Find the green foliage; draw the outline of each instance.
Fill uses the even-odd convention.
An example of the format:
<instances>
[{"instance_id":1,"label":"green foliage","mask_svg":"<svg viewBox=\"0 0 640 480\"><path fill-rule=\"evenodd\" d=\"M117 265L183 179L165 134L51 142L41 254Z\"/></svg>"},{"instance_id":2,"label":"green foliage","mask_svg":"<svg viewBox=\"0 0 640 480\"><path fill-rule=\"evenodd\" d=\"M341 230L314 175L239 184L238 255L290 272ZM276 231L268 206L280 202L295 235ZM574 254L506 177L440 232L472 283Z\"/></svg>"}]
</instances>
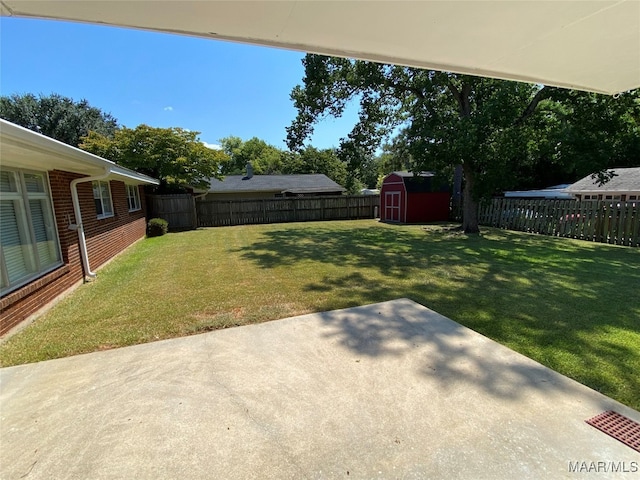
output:
<instances>
[{"instance_id":1,"label":"green foliage","mask_svg":"<svg viewBox=\"0 0 640 480\"><path fill-rule=\"evenodd\" d=\"M362 189L366 188L365 184L357 178L353 176L349 176L346 183L346 189L347 187L346 195L360 195Z\"/></svg>"},{"instance_id":2,"label":"green foliage","mask_svg":"<svg viewBox=\"0 0 640 480\"><path fill-rule=\"evenodd\" d=\"M121 165L159 179L161 183L158 191L165 192L179 189L186 186L208 188L210 178L219 176L221 167L229 160L224 152L207 148L198 138L199 133L178 128L156 128L145 125L140 125L134 129L124 128L117 131L112 139L93 131L84 138L80 148L113 161Z\"/></svg>"},{"instance_id":3,"label":"green foliage","mask_svg":"<svg viewBox=\"0 0 640 480\"><path fill-rule=\"evenodd\" d=\"M347 165L337 157L336 150L330 149L320 150L310 146L294 151L284 151L266 143L262 140L255 137L245 142L239 137L231 136L219 140L224 152L229 156L230 161L222 165L222 173L226 175L241 175L246 173L246 163L251 163L254 174L324 174L340 185L345 185L347 180Z\"/></svg>"},{"instance_id":4,"label":"green foliage","mask_svg":"<svg viewBox=\"0 0 640 480\"><path fill-rule=\"evenodd\" d=\"M516 189L539 188L561 183L570 183L592 173L606 180L605 168L640 166L640 90L630 91L615 97L569 90L556 90L551 98L539 104L537 115L532 115L522 127L527 131L527 145L522 151L523 156L516 177L511 179Z\"/></svg>"},{"instance_id":5,"label":"green foliage","mask_svg":"<svg viewBox=\"0 0 640 480\"><path fill-rule=\"evenodd\" d=\"M147 237L154 237L161 236L167 233L169 225L167 221L161 218L153 218L148 221L146 232Z\"/></svg>"},{"instance_id":6,"label":"green foliage","mask_svg":"<svg viewBox=\"0 0 640 480\"><path fill-rule=\"evenodd\" d=\"M312 132L314 122L323 115L340 115L349 101L358 100L360 104L359 120L339 148L339 157L349 164L349 172L357 171L374 153L382 141L394 128L403 127L403 141L406 145L407 159L413 170L433 170L452 177L454 166L463 164L466 181L465 205L468 210L466 214L465 231L478 231L476 200L498 187L504 177L503 168L518 158L517 153L524 143L518 125L547 93L540 94L537 86L418 69L312 55L307 55L303 61L305 67L304 88L298 87L292 92L292 98L298 111L297 117L287 131L287 141L290 148L300 148L304 141Z\"/></svg>"},{"instance_id":7,"label":"green foliage","mask_svg":"<svg viewBox=\"0 0 640 480\"><path fill-rule=\"evenodd\" d=\"M286 152L283 158L282 174L323 174L342 186L346 185L348 173L346 164L339 159L334 149L324 149L320 150L311 146L307 146L298 152Z\"/></svg>"},{"instance_id":8,"label":"green foliage","mask_svg":"<svg viewBox=\"0 0 640 480\"><path fill-rule=\"evenodd\" d=\"M619 99L560 90L542 86L309 54L303 60L305 71L303 86L294 87L291 97L298 112L287 132L287 143L290 149L300 149L312 133L315 122L327 115L340 116L349 102L358 101L360 105L359 120L339 147L338 157L349 165L348 170L359 175L382 141L395 129L401 129L400 136L392 143L391 155L379 159L387 165L377 175L394 170L401 164L413 171L432 170L452 178L456 166L461 164L465 178L463 226L467 232L477 232L477 201L521 184L522 180L532 184L563 176L574 182L578 172L598 170L612 164L638 163L640 156L640 131L638 127L639 91L629 92Z\"/></svg>"},{"instance_id":9,"label":"green foliage","mask_svg":"<svg viewBox=\"0 0 640 480\"><path fill-rule=\"evenodd\" d=\"M573 91L561 91L562 108L558 108L553 111L558 126L556 135L558 139L555 159L557 163L562 163L565 169L579 178L606 168L640 166L640 88L616 97Z\"/></svg>"},{"instance_id":10,"label":"green foliage","mask_svg":"<svg viewBox=\"0 0 640 480\"><path fill-rule=\"evenodd\" d=\"M81 139L93 131L107 137L112 137L118 127L116 119L111 115L89 105L88 101L83 99L77 102L70 98L56 94L52 94L48 96L28 94L20 95L0 96L0 117L14 123L65 143L76 147L81 143Z\"/></svg>"},{"instance_id":11,"label":"green foliage","mask_svg":"<svg viewBox=\"0 0 640 480\"><path fill-rule=\"evenodd\" d=\"M246 173L246 167L247 163L251 163L254 174L273 174L278 173L281 169L283 156L284 152L277 148L256 137L252 138L246 142L238 137L231 136L220 139L220 143L224 152L228 155L229 161L223 164L222 169L222 174L227 175L241 175Z\"/></svg>"}]
</instances>

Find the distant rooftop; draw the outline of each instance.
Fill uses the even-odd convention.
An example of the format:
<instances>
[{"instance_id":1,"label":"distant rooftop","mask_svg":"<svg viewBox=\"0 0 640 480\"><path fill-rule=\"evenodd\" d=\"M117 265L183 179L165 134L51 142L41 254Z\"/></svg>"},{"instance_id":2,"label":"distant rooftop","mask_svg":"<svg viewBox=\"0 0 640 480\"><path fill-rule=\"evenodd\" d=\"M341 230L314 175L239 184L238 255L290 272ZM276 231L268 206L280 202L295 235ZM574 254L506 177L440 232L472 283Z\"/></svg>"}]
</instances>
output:
<instances>
[{"instance_id":1,"label":"distant rooftop","mask_svg":"<svg viewBox=\"0 0 640 480\"><path fill-rule=\"evenodd\" d=\"M399 171L395 171L391 173L402 177L412 177L416 176L423 177L432 177L436 175L432 172L415 172Z\"/></svg>"},{"instance_id":2,"label":"distant rooftop","mask_svg":"<svg viewBox=\"0 0 640 480\"><path fill-rule=\"evenodd\" d=\"M610 169L614 174L613 178L604 184L599 186L597 183L597 178L593 178L589 175L568 187L566 190L571 193L594 192L602 193L607 192L640 192L640 167L633 167L631 168L618 168Z\"/></svg>"},{"instance_id":3,"label":"distant rooftop","mask_svg":"<svg viewBox=\"0 0 640 480\"><path fill-rule=\"evenodd\" d=\"M341 186L323 174L294 174L290 175L254 175L250 177L239 175L226 175L222 181L214 178L210 180L210 193L267 192L299 194L311 193L330 192L342 193L346 190Z\"/></svg>"},{"instance_id":4,"label":"distant rooftop","mask_svg":"<svg viewBox=\"0 0 640 480\"><path fill-rule=\"evenodd\" d=\"M545 198L568 199L574 198L573 194L566 191L570 184L561 184L541 189L518 191L507 191L503 193L506 198Z\"/></svg>"}]
</instances>

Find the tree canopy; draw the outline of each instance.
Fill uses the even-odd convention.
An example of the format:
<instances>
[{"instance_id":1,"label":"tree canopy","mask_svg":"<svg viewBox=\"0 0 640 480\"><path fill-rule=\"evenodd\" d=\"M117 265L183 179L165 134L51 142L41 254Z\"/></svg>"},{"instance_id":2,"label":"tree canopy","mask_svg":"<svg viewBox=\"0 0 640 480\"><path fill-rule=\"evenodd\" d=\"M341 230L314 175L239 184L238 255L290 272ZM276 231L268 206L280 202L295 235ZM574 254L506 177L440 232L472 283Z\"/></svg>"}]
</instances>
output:
<instances>
[{"instance_id":1,"label":"tree canopy","mask_svg":"<svg viewBox=\"0 0 640 480\"><path fill-rule=\"evenodd\" d=\"M92 131L96 132L107 137L112 137L118 127L117 121L112 115L92 106L84 99L77 102L70 98L55 94L37 97L31 93L22 95L0 96L0 117L11 122L76 147L81 143L81 139Z\"/></svg>"},{"instance_id":2,"label":"tree canopy","mask_svg":"<svg viewBox=\"0 0 640 480\"><path fill-rule=\"evenodd\" d=\"M593 160L588 167L592 169L615 157L611 150L613 140L605 141L604 154L597 158L590 149L600 144L613 128L627 132L623 140L617 132L613 134L619 147L619 158L637 157L637 144L639 96L637 90L617 99L556 89L542 86L309 54L303 60L305 71L302 86L294 87L291 96L298 113L287 132L287 143L290 149L300 149L313 131L313 124L325 115L340 116L349 102L358 101L360 105L359 120L338 148L338 156L356 171L392 132L400 130L399 137L393 142L396 151L407 157L393 160L395 164L404 163L414 172L431 170L451 178L456 166L461 165L464 173L464 198L463 227L466 232L478 232L477 212L479 199L516 186L523 176L534 177L547 170L539 166L547 164L556 167L560 174L572 175L587 169L586 156ZM594 118L593 105L608 115ZM592 131L614 118L613 127ZM573 169L567 167L573 162Z\"/></svg>"},{"instance_id":3,"label":"tree canopy","mask_svg":"<svg viewBox=\"0 0 640 480\"><path fill-rule=\"evenodd\" d=\"M277 173L281 170L283 157L284 152L274 146L267 144L264 140L254 137L244 142L240 137L234 136L229 136L219 140L223 151L229 156L229 161L224 164L222 168L222 173L226 175L238 175L246 173L246 164L251 162L254 174L272 174Z\"/></svg>"},{"instance_id":4,"label":"tree canopy","mask_svg":"<svg viewBox=\"0 0 640 480\"><path fill-rule=\"evenodd\" d=\"M339 159L334 149L318 149L312 146L308 146L297 152L285 152L281 173L286 174L323 174L342 186L346 186L348 173L345 163Z\"/></svg>"},{"instance_id":5,"label":"tree canopy","mask_svg":"<svg viewBox=\"0 0 640 480\"><path fill-rule=\"evenodd\" d=\"M246 164L251 162L254 174L324 174L342 186L347 184L348 173L345 163L339 159L334 149L320 149L310 146L302 148L295 152L285 151L267 143L256 136L247 141L235 136L229 136L219 140L223 150L231 159L222 165L222 173L226 175L241 175L246 173Z\"/></svg>"},{"instance_id":6,"label":"tree canopy","mask_svg":"<svg viewBox=\"0 0 640 480\"><path fill-rule=\"evenodd\" d=\"M203 144L198 137L199 133L179 128L156 128L145 125L140 125L134 129L124 127L115 132L113 139L93 131L80 143L80 148L113 161L121 165L156 178L161 182L158 191L163 192L179 190L187 186L208 188L210 178L220 176L221 166L229 160L223 151L210 149Z\"/></svg>"}]
</instances>

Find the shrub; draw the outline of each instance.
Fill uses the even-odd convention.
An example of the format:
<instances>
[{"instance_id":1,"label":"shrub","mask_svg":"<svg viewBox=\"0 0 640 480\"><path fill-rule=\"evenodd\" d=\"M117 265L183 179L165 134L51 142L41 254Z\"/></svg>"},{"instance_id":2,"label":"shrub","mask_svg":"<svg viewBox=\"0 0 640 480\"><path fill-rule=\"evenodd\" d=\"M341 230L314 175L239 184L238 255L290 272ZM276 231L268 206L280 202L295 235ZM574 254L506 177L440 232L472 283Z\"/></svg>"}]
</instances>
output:
<instances>
[{"instance_id":1,"label":"shrub","mask_svg":"<svg viewBox=\"0 0 640 480\"><path fill-rule=\"evenodd\" d=\"M146 231L147 237L162 236L168 232L168 223L166 220L159 218L150 219L147 225L147 233Z\"/></svg>"}]
</instances>

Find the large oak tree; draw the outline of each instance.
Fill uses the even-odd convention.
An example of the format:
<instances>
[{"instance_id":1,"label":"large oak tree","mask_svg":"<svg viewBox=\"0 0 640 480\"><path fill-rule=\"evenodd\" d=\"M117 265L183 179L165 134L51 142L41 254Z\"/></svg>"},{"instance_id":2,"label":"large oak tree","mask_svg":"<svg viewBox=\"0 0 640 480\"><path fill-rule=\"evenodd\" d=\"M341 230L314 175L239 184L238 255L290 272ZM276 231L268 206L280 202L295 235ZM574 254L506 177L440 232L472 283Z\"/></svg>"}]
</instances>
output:
<instances>
[{"instance_id":1,"label":"large oak tree","mask_svg":"<svg viewBox=\"0 0 640 480\"><path fill-rule=\"evenodd\" d=\"M300 148L312 133L314 124L326 116L340 116L350 102L359 101L359 120L347 137L341 140L339 156L354 168L378 148L382 140L400 128L400 140L412 171L432 170L451 178L457 165L464 173L463 205L463 229L469 233L478 232L478 202L482 198L514 186L526 171L530 175L537 175L539 165L544 159L551 164L566 163L571 159L586 166L580 155L590 155L587 147L579 142L581 127L590 117L588 105L594 103L600 106L600 111L616 110L607 117L620 118L620 113L638 108L638 94L634 91L623 100L550 88L544 86L513 82L310 54L304 58L305 75L302 86L295 87L291 96L298 113L288 130L287 142L290 149ZM631 132L626 138L632 138L638 124L631 112L623 122ZM605 168L602 159L591 163L590 168ZM562 142L571 131L575 140L567 145ZM590 133L595 144L603 135L597 131Z\"/></svg>"}]
</instances>

